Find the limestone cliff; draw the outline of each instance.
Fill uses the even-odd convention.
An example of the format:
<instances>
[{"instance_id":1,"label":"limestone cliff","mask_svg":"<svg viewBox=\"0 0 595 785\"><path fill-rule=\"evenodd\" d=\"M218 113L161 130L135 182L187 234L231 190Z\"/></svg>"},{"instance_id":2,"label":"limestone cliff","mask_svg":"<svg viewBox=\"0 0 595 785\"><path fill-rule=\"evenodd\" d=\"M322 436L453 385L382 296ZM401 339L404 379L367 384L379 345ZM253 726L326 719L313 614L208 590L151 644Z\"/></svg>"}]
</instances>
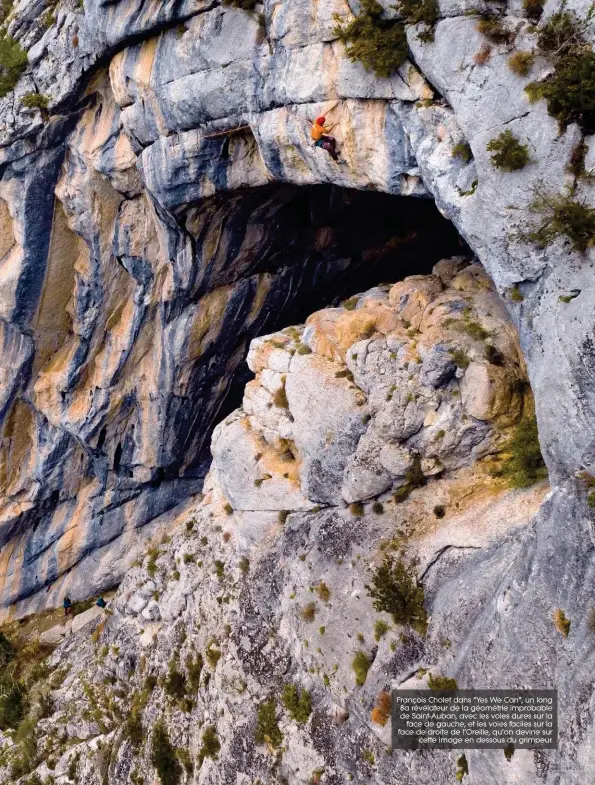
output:
<instances>
[{"instance_id":1,"label":"limestone cliff","mask_svg":"<svg viewBox=\"0 0 595 785\"><path fill-rule=\"evenodd\" d=\"M593 30L586 2L571 3L577 30L556 51L541 34L562 4L440 2L432 33L405 19L409 57L384 78L348 59L339 28L363 11L359 3L337 0L266 1L249 11L208 1L22 1L2 7L0 50L0 428L0 602L5 618L56 606L66 591L76 600L123 582L95 649L86 629L69 636L53 657L74 667L28 751L28 771L44 757L40 776L83 783L152 781L151 750L118 732L119 719L133 698L144 735L163 714L173 745L192 752L186 779L198 782L343 782L346 777L400 783L450 782L454 764L446 754L408 759L385 756L386 732L368 719L380 691L408 680L421 666L448 673L467 686L559 686L561 746L557 753L469 754L469 785L509 782L582 785L592 779L592 513L587 494L595 472L592 326L593 154L589 106L582 113L545 97L554 80L575 78L560 60L560 50L591 69ZM428 634L395 629L372 643L373 607L364 589L383 543L395 545L424 584ZM497 457L533 404L525 375L533 388L540 440L553 487L511 491L499 474ZM275 708L284 743L255 744L256 708L277 692L288 681L311 691L314 710L305 727ZM333 125L342 159L339 164L310 143L309 120L323 112ZM523 161L496 167L488 146L510 132ZM165 679L173 659L191 688L172 704ZM370 668L362 688L355 691L351 661L359 649ZM557 610L572 622L567 637L551 621ZM581 220L559 226L562 207ZM384 2L383 23L402 14ZM99 655L91 682L79 674ZM141 566L132 567L154 536L152 550ZM196 677L199 652L212 669ZM118 692L100 690L102 679L115 680ZM4 781L16 778L7 752ZM213 467L205 481L212 432Z\"/></svg>"}]
</instances>

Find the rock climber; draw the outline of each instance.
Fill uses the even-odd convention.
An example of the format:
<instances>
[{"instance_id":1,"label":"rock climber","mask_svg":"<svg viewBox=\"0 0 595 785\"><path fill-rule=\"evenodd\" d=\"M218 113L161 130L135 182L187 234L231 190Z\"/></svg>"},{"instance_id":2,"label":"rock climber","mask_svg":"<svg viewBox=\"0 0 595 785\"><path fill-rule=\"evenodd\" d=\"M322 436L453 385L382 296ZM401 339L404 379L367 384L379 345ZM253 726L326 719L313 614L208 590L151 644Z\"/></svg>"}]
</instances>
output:
<instances>
[{"instance_id":1,"label":"rock climber","mask_svg":"<svg viewBox=\"0 0 595 785\"><path fill-rule=\"evenodd\" d=\"M63 601L64 615L67 616L71 612L72 608L72 603L71 599L67 596L65 596Z\"/></svg>"},{"instance_id":2,"label":"rock climber","mask_svg":"<svg viewBox=\"0 0 595 785\"><path fill-rule=\"evenodd\" d=\"M329 127L325 126L326 116L320 116L312 123L311 136L316 147L320 147L328 152L335 162L338 160L338 154L336 150L336 139L328 134L334 126Z\"/></svg>"},{"instance_id":3,"label":"rock climber","mask_svg":"<svg viewBox=\"0 0 595 785\"><path fill-rule=\"evenodd\" d=\"M107 605L104 599L100 596L97 600L96 605L97 606L103 609L104 607L105 609Z\"/></svg>"}]
</instances>

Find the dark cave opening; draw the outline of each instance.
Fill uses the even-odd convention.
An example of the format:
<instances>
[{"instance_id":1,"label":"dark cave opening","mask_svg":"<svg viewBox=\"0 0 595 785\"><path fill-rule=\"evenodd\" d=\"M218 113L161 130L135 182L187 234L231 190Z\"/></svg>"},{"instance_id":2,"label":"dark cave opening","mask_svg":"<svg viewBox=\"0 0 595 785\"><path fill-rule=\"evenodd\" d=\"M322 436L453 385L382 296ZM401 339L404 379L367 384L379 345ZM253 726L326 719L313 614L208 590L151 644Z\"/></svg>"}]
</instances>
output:
<instances>
[{"instance_id":1,"label":"dark cave opening","mask_svg":"<svg viewBox=\"0 0 595 785\"><path fill-rule=\"evenodd\" d=\"M166 475L202 475L208 467L210 438L213 427L241 404L244 386L253 376L244 361L252 338L304 322L309 315L382 283L393 283L413 274L429 274L438 260L455 255L472 257L472 253L453 225L440 214L433 200L342 188L328 185L300 186L280 184L215 196L188 211L184 217L186 230L194 237L197 276L192 297L200 298L220 287L238 285L267 274L272 279L267 305L249 325L245 320L256 295L245 286L232 309L234 316L229 328L222 327L219 337L196 370L196 390L209 411L197 405L191 422L186 417L176 425L184 433L180 461L166 468ZM207 395L221 380L223 366L229 377L223 393L216 401ZM231 368L228 359L232 356L241 360Z\"/></svg>"}]
</instances>

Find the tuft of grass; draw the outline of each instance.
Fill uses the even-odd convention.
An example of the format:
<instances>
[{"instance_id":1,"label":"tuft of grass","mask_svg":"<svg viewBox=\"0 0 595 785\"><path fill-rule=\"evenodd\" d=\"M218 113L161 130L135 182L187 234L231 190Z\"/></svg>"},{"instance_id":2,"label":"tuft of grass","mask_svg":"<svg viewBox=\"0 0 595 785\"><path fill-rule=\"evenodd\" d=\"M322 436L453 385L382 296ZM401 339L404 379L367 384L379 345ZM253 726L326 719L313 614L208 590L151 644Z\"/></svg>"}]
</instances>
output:
<instances>
[{"instance_id":1,"label":"tuft of grass","mask_svg":"<svg viewBox=\"0 0 595 785\"><path fill-rule=\"evenodd\" d=\"M494 153L491 156L491 162L493 166L499 169L510 172L519 170L525 167L530 161L527 145L522 145L509 128L498 136L489 141L486 148L488 152Z\"/></svg>"},{"instance_id":2,"label":"tuft of grass","mask_svg":"<svg viewBox=\"0 0 595 785\"><path fill-rule=\"evenodd\" d=\"M456 366L464 369L468 367L470 363L469 357L467 355L464 350L456 348L458 349L449 349L448 352L451 356Z\"/></svg>"},{"instance_id":3,"label":"tuft of grass","mask_svg":"<svg viewBox=\"0 0 595 785\"><path fill-rule=\"evenodd\" d=\"M450 677L440 676L434 676L431 672L428 677L428 685L430 689L434 691L447 690L455 690L459 688L455 679Z\"/></svg>"},{"instance_id":4,"label":"tuft of grass","mask_svg":"<svg viewBox=\"0 0 595 785\"><path fill-rule=\"evenodd\" d=\"M367 675L372 663L372 661L364 651L360 650L356 652L356 653L352 661L352 669L355 675L356 685L360 687L364 685L367 678Z\"/></svg>"},{"instance_id":5,"label":"tuft of grass","mask_svg":"<svg viewBox=\"0 0 595 785\"><path fill-rule=\"evenodd\" d=\"M527 76L531 69L535 60L535 56L533 52L523 51L517 51L508 58L508 66L512 72L519 76Z\"/></svg>"},{"instance_id":6,"label":"tuft of grass","mask_svg":"<svg viewBox=\"0 0 595 785\"><path fill-rule=\"evenodd\" d=\"M284 687L281 698L283 704L293 720L300 724L305 724L312 712L312 706L310 693L306 689L298 690L296 685L292 683L287 683Z\"/></svg>"},{"instance_id":7,"label":"tuft of grass","mask_svg":"<svg viewBox=\"0 0 595 785\"><path fill-rule=\"evenodd\" d=\"M465 754L462 754L457 760L457 769L455 775L455 777L458 782L462 782L464 776L468 775L469 771L468 763Z\"/></svg>"},{"instance_id":8,"label":"tuft of grass","mask_svg":"<svg viewBox=\"0 0 595 785\"><path fill-rule=\"evenodd\" d=\"M305 344L301 344L297 349L297 354L304 355L306 355L312 353L312 351L310 347Z\"/></svg>"},{"instance_id":9,"label":"tuft of grass","mask_svg":"<svg viewBox=\"0 0 595 785\"><path fill-rule=\"evenodd\" d=\"M536 419L534 413L530 416L526 416L516 427L512 436L503 449L508 454L500 468L500 475L507 479L510 488L526 488L548 477L547 469L541 453Z\"/></svg>"},{"instance_id":10,"label":"tuft of grass","mask_svg":"<svg viewBox=\"0 0 595 785\"><path fill-rule=\"evenodd\" d=\"M374 626L374 632L375 640L378 641L387 633L390 628L388 624L382 619L377 619Z\"/></svg>"},{"instance_id":11,"label":"tuft of grass","mask_svg":"<svg viewBox=\"0 0 595 785\"><path fill-rule=\"evenodd\" d=\"M285 386L283 385L274 393L273 398L273 404L279 408L288 409L289 405L286 393Z\"/></svg>"},{"instance_id":12,"label":"tuft of grass","mask_svg":"<svg viewBox=\"0 0 595 785\"><path fill-rule=\"evenodd\" d=\"M421 635L425 635L427 631L427 612L424 606L424 592L423 585L419 584L412 568L406 566L402 560L397 560L387 554L382 564L373 572L371 584L366 586L367 593L374 601L374 607L377 611L391 614L396 624L409 625Z\"/></svg>"},{"instance_id":13,"label":"tuft of grass","mask_svg":"<svg viewBox=\"0 0 595 785\"><path fill-rule=\"evenodd\" d=\"M331 594L330 590L327 585L324 581L320 581L316 588L316 592L320 600L324 602L328 602L330 598Z\"/></svg>"},{"instance_id":14,"label":"tuft of grass","mask_svg":"<svg viewBox=\"0 0 595 785\"><path fill-rule=\"evenodd\" d=\"M21 97L21 104L26 108L31 108L46 109L50 100L49 96L37 93L27 93Z\"/></svg>"},{"instance_id":15,"label":"tuft of grass","mask_svg":"<svg viewBox=\"0 0 595 785\"><path fill-rule=\"evenodd\" d=\"M531 213L541 216L529 230L520 234L521 239L534 243L541 247L545 247L558 238L562 237L567 239L573 249L581 253L585 253L587 249L595 244L595 209L589 206L585 200L579 200L568 194L554 194L538 189L530 206Z\"/></svg>"},{"instance_id":16,"label":"tuft of grass","mask_svg":"<svg viewBox=\"0 0 595 785\"><path fill-rule=\"evenodd\" d=\"M257 711L257 724L255 734L255 740L257 744L262 744L266 743L275 749L279 748L283 739L283 735L279 727L276 717L276 705L275 700L272 696L270 699L261 703Z\"/></svg>"},{"instance_id":17,"label":"tuft of grass","mask_svg":"<svg viewBox=\"0 0 595 785\"><path fill-rule=\"evenodd\" d=\"M211 641L208 645L205 654L206 659L212 669L216 668L218 662L222 655L221 651L215 647L215 642Z\"/></svg>"},{"instance_id":18,"label":"tuft of grass","mask_svg":"<svg viewBox=\"0 0 595 785\"><path fill-rule=\"evenodd\" d=\"M151 762L157 772L162 785L178 785L182 772L181 767L175 753L175 750L171 743L165 726L162 720L158 720L154 728L151 739Z\"/></svg>"},{"instance_id":19,"label":"tuft of grass","mask_svg":"<svg viewBox=\"0 0 595 785\"><path fill-rule=\"evenodd\" d=\"M515 302L520 302L524 301L524 297L517 285L513 285L508 291L508 295L511 300Z\"/></svg>"},{"instance_id":20,"label":"tuft of grass","mask_svg":"<svg viewBox=\"0 0 595 785\"><path fill-rule=\"evenodd\" d=\"M280 525L285 525L287 519L291 513L291 511L287 510L280 510L278 513L278 521Z\"/></svg>"},{"instance_id":21,"label":"tuft of grass","mask_svg":"<svg viewBox=\"0 0 595 785\"><path fill-rule=\"evenodd\" d=\"M446 513L446 510L444 505L435 505L433 509L433 512L436 517L440 519L444 518Z\"/></svg>"},{"instance_id":22,"label":"tuft of grass","mask_svg":"<svg viewBox=\"0 0 595 785\"><path fill-rule=\"evenodd\" d=\"M595 54L583 34L588 22L581 21L572 12L561 11L552 15L540 30L537 41L538 49L553 62L554 69L542 82L532 82L525 88L531 101L535 101L542 98L546 100L549 114L557 119L562 131L573 122L578 124L586 135L595 133Z\"/></svg>"},{"instance_id":23,"label":"tuft of grass","mask_svg":"<svg viewBox=\"0 0 595 785\"><path fill-rule=\"evenodd\" d=\"M508 43L510 37L510 31L499 17L485 15L481 17L477 25L477 29L481 33L490 41L494 44Z\"/></svg>"},{"instance_id":24,"label":"tuft of grass","mask_svg":"<svg viewBox=\"0 0 595 785\"><path fill-rule=\"evenodd\" d=\"M388 77L404 63L408 54L407 40L403 23L383 18L384 8L375 0L361 0L359 12L351 22L344 24L339 17L335 16L336 25L332 33L346 44L346 54L352 62L361 62L365 69L373 72L379 77Z\"/></svg>"},{"instance_id":25,"label":"tuft of grass","mask_svg":"<svg viewBox=\"0 0 595 785\"><path fill-rule=\"evenodd\" d=\"M472 153L470 145L465 141L461 141L454 145L451 152L451 157L459 159L466 163L470 162L472 157Z\"/></svg>"},{"instance_id":26,"label":"tuft of grass","mask_svg":"<svg viewBox=\"0 0 595 785\"><path fill-rule=\"evenodd\" d=\"M570 619L568 619L562 609L556 609L553 615L553 619L554 625L559 632L563 635L563 637L567 638L569 634L571 623Z\"/></svg>"},{"instance_id":27,"label":"tuft of grass","mask_svg":"<svg viewBox=\"0 0 595 785\"><path fill-rule=\"evenodd\" d=\"M379 515L384 513L384 507L382 503L377 501L372 504L372 509L374 513Z\"/></svg>"},{"instance_id":28,"label":"tuft of grass","mask_svg":"<svg viewBox=\"0 0 595 785\"><path fill-rule=\"evenodd\" d=\"M356 517L360 517L364 515L364 506L362 502L358 501L359 502L353 502L349 507L351 514Z\"/></svg>"},{"instance_id":29,"label":"tuft of grass","mask_svg":"<svg viewBox=\"0 0 595 785\"><path fill-rule=\"evenodd\" d=\"M198 755L199 766L202 766L203 761L207 757L215 759L218 757L221 746L214 726L208 725L205 729L202 736L200 749Z\"/></svg>"},{"instance_id":30,"label":"tuft of grass","mask_svg":"<svg viewBox=\"0 0 595 785\"><path fill-rule=\"evenodd\" d=\"M309 623L313 621L316 615L317 607L315 602L311 601L302 607L300 614L302 620Z\"/></svg>"}]
</instances>

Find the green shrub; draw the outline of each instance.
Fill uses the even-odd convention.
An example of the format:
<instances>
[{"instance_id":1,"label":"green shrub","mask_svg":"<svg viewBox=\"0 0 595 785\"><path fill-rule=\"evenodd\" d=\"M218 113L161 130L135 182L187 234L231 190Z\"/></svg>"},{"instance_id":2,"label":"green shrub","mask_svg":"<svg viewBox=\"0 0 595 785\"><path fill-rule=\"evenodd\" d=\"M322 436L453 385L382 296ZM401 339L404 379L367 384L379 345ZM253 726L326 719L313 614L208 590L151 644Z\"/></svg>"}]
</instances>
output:
<instances>
[{"instance_id":1,"label":"green shrub","mask_svg":"<svg viewBox=\"0 0 595 785\"><path fill-rule=\"evenodd\" d=\"M201 747L198 754L199 766L202 766L205 757L217 758L220 751L221 746L214 726L208 725L203 732Z\"/></svg>"},{"instance_id":2,"label":"green shrub","mask_svg":"<svg viewBox=\"0 0 595 785\"><path fill-rule=\"evenodd\" d=\"M519 76L527 76L534 62L535 58L533 52L521 51L517 51L508 58L508 65L511 71Z\"/></svg>"},{"instance_id":3,"label":"green shrub","mask_svg":"<svg viewBox=\"0 0 595 785\"><path fill-rule=\"evenodd\" d=\"M371 585L366 586L368 594L374 601L374 607L377 611L391 614L396 624L408 625L424 636L427 629L427 612L424 606L424 592L423 585L419 584L412 568L406 566L402 560L396 560L391 556L386 556L381 566L373 572Z\"/></svg>"},{"instance_id":4,"label":"green shrub","mask_svg":"<svg viewBox=\"0 0 595 785\"><path fill-rule=\"evenodd\" d=\"M162 785L178 785L182 774L181 767L169 738L167 731L163 722L160 719L156 724L153 731L151 741L151 762L157 772Z\"/></svg>"},{"instance_id":5,"label":"green shrub","mask_svg":"<svg viewBox=\"0 0 595 785\"><path fill-rule=\"evenodd\" d=\"M289 713L292 719L299 724L305 724L312 712L311 698L309 692L303 688L300 692L295 684L291 683L285 685L283 691L281 699L284 706Z\"/></svg>"},{"instance_id":6,"label":"green shrub","mask_svg":"<svg viewBox=\"0 0 595 785\"><path fill-rule=\"evenodd\" d=\"M516 427L513 435L504 448L507 455L500 469L501 475L506 478L511 488L526 488L548 477L546 466L541 453L538 436L537 422L534 413L530 416L526 416Z\"/></svg>"},{"instance_id":7,"label":"green shrub","mask_svg":"<svg viewBox=\"0 0 595 785\"><path fill-rule=\"evenodd\" d=\"M15 648L11 642L4 633L0 631L0 668L4 669L9 662L14 659L16 652Z\"/></svg>"},{"instance_id":8,"label":"green shrub","mask_svg":"<svg viewBox=\"0 0 595 785\"><path fill-rule=\"evenodd\" d=\"M483 16L479 21L477 25L477 29L494 44L507 43L510 37L510 32L501 19L494 16Z\"/></svg>"},{"instance_id":9,"label":"green shrub","mask_svg":"<svg viewBox=\"0 0 595 785\"><path fill-rule=\"evenodd\" d=\"M194 768L191 756L188 750L184 748L176 748L176 754L180 762L188 774L192 775Z\"/></svg>"},{"instance_id":10,"label":"green shrub","mask_svg":"<svg viewBox=\"0 0 595 785\"><path fill-rule=\"evenodd\" d=\"M467 355L464 350L460 349L451 349L447 351L451 356L456 366L464 369L468 367L470 363L470 361Z\"/></svg>"},{"instance_id":11,"label":"green shrub","mask_svg":"<svg viewBox=\"0 0 595 785\"><path fill-rule=\"evenodd\" d=\"M549 114L557 119L561 130L565 129L570 123L576 122L587 135L595 132L595 55L583 35L585 25L571 12L563 11L553 15L540 31L537 42L539 50L553 61L554 71L541 82L532 82L525 88L532 102L541 98L546 99Z\"/></svg>"},{"instance_id":12,"label":"green shrub","mask_svg":"<svg viewBox=\"0 0 595 785\"><path fill-rule=\"evenodd\" d=\"M20 44L8 35L0 36L0 99L14 88L27 65L27 53L21 48Z\"/></svg>"},{"instance_id":13,"label":"green shrub","mask_svg":"<svg viewBox=\"0 0 595 785\"><path fill-rule=\"evenodd\" d=\"M451 156L454 158L460 158L463 162L468 163L472 157L472 153L470 145L465 141L461 141L454 145L452 149Z\"/></svg>"},{"instance_id":14,"label":"green shrub","mask_svg":"<svg viewBox=\"0 0 595 785\"><path fill-rule=\"evenodd\" d=\"M372 663L372 661L364 651L359 650L355 655L352 661L352 669L355 675L356 685L360 687L364 685L367 678L367 675Z\"/></svg>"},{"instance_id":15,"label":"green shrub","mask_svg":"<svg viewBox=\"0 0 595 785\"><path fill-rule=\"evenodd\" d=\"M546 100L549 114L557 119L562 131L571 123L577 123L587 135L595 132L595 54L590 50L567 55L567 59L558 62L553 73L540 83L529 83L526 89L532 101L542 98Z\"/></svg>"},{"instance_id":16,"label":"green shrub","mask_svg":"<svg viewBox=\"0 0 595 785\"><path fill-rule=\"evenodd\" d=\"M407 24L413 25L420 24L424 25L423 29L418 33L418 38L425 42L430 42L434 40L434 30L438 20L439 8L437 0L397 0L396 8L404 18Z\"/></svg>"},{"instance_id":17,"label":"green shrub","mask_svg":"<svg viewBox=\"0 0 595 785\"><path fill-rule=\"evenodd\" d=\"M584 40L582 35L581 24L574 14L566 11L554 13L540 30L537 39L537 46L542 53L557 58L562 58L572 52L576 47L584 45Z\"/></svg>"},{"instance_id":18,"label":"green shrub","mask_svg":"<svg viewBox=\"0 0 595 785\"><path fill-rule=\"evenodd\" d=\"M566 237L574 250L583 253L595 243L595 209L589 206L585 200L579 200L570 195L564 194L560 195L548 193L542 190L537 190L530 206L531 212L541 217L526 231L521 231L520 238L535 243L541 247L545 247L559 237Z\"/></svg>"},{"instance_id":19,"label":"green shrub","mask_svg":"<svg viewBox=\"0 0 595 785\"><path fill-rule=\"evenodd\" d=\"M377 501L372 504L372 509L374 513L380 515L384 513L384 507L382 503Z\"/></svg>"},{"instance_id":20,"label":"green shrub","mask_svg":"<svg viewBox=\"0 0 595 785\"><path fill-rule=\"evenodd\" d=\"M333 31L336 36L346 44L346 54L352 62L360 61L366 70L370 70L380 77L388 77L397 70L407 58L408 48L404 25L398 21L383 19L383 7L375 0L361 0L361 11L349 24L344 24L336 17L337 24Z\"/></svg>"},{"instance_id":21,"label":"green shrub","mask_svg":"<svg viewBox=\"0 0 595 785\"><path fill-rule=\"evenodd\" d=\"M468 775L469 771L468 764L465 754L462 754L457 760L457 769L455 775L457 781L462 783L464 776Z\"/></svg>"},{"instance_id":22,"label":"green shrub","mask_svg":"<svg viewBox=\"0 0 595 785\"><path fill-rule=\"evenodd\" d=\"M447 690L456 690L458 687L456 680L453 678L442 676L434 676L431 672L428 677L428 685L430 689L434 691Z\"/></svg>"},{"instance_id":23,"label":"green shrub","mask_svg":"<svg viewBox=\"0 0 595 785\"><path fill-rule=\"evenodd\" d=\"M374 628L374 632L375 640L378 641L387 633L389 629L389 625L382 619L378 619L375 623Z\"/></svg>"},{"instance_id":24,"label":"green shrub","mask_svg":"<svg viewBox=\"0 0 595 785\"><path fill-rule=\"evenodd\" d=\"M170 663L167 676L164 685L164 689L170 698L177 700L184 698L186 694L186 680L185 676L178 668L177 662L174 658Z\"/></svg>"},{"instance_id":25,"label":"green shrub","mask_svg":"<svg viewBox=\"0 0 595 785\"><path fill-rule=\"evenodd\" d=\"M10 674L4 672L0 674L0 729L4 731L9 728L16 729L23 718L27 707L27 692L25 687L21 682L14 679Z\"/></svg>"},{"instance_id":26,"label":"green shrub","mask_svg":"<svg viewBox=\"0 0 595 785\"><path fill-rule=\"evenodd\" d=\"M0 24L2 24L8 17L13 7L13 0L1 0L0 5Z\"/></svg>"},{"instance_id":27,"label":"green shrub","mask_svg":"<svg viewBox=\"0 0 595 785\"><path fill-rule=\"evenodd\" d=\"M46 109L50 100L49 96L37 93L29 93L24 95L21 99L21 104L27 108L31 108Z\"/></svg>"},{"instance_id":28,"label":"green shrub","mask_svg":"<svg viewBox=\"0 0 595 785\"><path fill-rule=\"evenodd\" d=\"M276 708L275 699L271 697L270 699L260 704L257 713L257 725L255 733L255 740L257 744L261 744L268 743L275 749L279 748L283 739L283 735L278 725L276 717Z\"/></svg>"},{"instance_id":29,"label":"green shrub","mask_svg":"<svg viewBox=\"0 0 595 785\"><path fill-rule=\"evenodd\" d=\"M486 148L488 152L492 152L491 161L492 165L499 169L510 172L522 169L528 164L530 159L527 146L521 144L511 131L507 129L488 143Z\"/></svg>"}]
</instances>

